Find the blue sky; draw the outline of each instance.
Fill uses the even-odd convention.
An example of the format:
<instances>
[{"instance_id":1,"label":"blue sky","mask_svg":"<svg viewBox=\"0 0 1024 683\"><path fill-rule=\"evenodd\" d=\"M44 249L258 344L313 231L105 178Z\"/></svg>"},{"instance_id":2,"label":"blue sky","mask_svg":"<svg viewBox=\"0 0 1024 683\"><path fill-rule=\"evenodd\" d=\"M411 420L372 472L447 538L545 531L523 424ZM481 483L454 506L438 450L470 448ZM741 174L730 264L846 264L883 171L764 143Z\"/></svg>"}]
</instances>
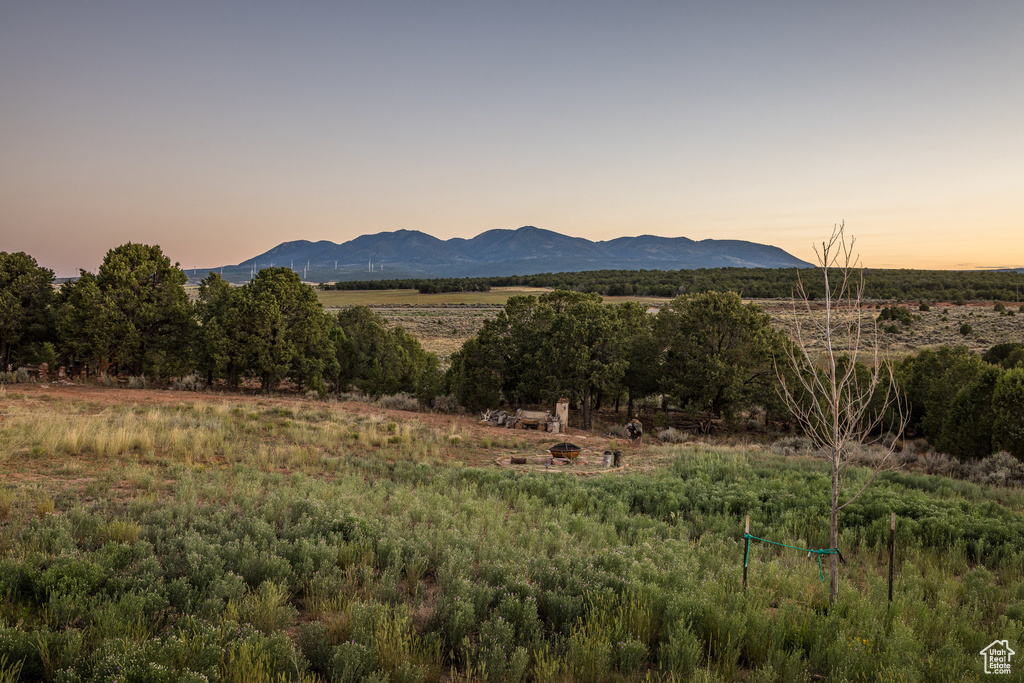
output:
<instances>
[{"instance_id":1,"label":"blue sky","mask_svg":"<svg viewBox=\"0 0 1024 683\"><path fill-rule=\"evenodd\" d=\"M845 220L868 267L956 267L1024 266L1024 3L718 2L713 3L247 2L167 2L0 3L0 250L25 250L62 275L97 266L106 250L128 240L159 244L186 268L235 263L288 239L343 241L379 230L417 229L445 238L528 224L596 240L638 234L750 240L774 244L806 259L835 222Z\"/></svg>"}]
</instances>

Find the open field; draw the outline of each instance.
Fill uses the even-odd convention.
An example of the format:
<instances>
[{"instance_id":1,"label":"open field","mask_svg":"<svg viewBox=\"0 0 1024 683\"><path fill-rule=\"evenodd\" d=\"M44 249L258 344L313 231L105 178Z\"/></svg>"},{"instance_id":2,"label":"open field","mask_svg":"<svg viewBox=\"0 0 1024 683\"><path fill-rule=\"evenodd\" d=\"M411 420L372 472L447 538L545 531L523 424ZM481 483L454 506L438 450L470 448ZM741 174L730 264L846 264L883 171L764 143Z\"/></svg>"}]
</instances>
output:
<instances>
[{"instance_id":1,"label":"open field","mask_svg":"<svg viewBox=\"0 0 1024 683\"><path fill-rule=\"evenodd\" d=\"M908 326L890 321L878 321L878 331L882 347L887 349L894 358L925 348L932 348L944 345L963 345L981 354L997 344L1011 342L1024 342L1024 312L1011 308L1012 316L994 311L992 303L971 303L960 307L947 302L932 305L928 311L920 311L916 305L908 307L916 319ZM791 303L775 300L754 300L769 313L775 325L784 330L791 330L793 323L793 311ZM862 320L865 330L869 330L881 311L873 305L864 309ZM966 323L973 329L967 334L961 334L961 326ZM896 328L896 332L885 332L887 325ZM799 316L806 319L806 312L798 312ZM880 303L881 308L892 304Z\"/></svg>"},{"instance_id":2,"label":"open field","mask_svg":"<svg viewBox=\"0 0 1024 683\"><path fill-rule=\"evenodd\" d=\"M517 294L539 294L549 290L513 288L496 289L486 293L420 295L414 290L380 291L318 291L319 300L327 306L369 305L394 325L400 325L417 338L426 349L446 358L479 330L484 321L495 316L510 296ZM910 306L911 313L920 317L909 326L897 325L899 333L881 333L883 344L895 358L923 348L961 344L981 353L1000 343L1024 341L1024 313L1014 308L1007 309L1015 315L1001 314L993 310L993 303L972 303L961 306L941 302L932 305L928 311L919 311L917 305ZM763 300L747 300L763 307L782 330L792 327L792 304L787 300L767 299ZM667 304L667 300L651 297L604 297L605 302L641 301L654 307ZM879 313L873 301L864 311L863 321L869 325ZM974 329L966 336L959 332L965 322ZM893 305L886 301L879 306Z\"/></svg>"},{"instance_id":3,"label":"open field","mask_svg":"<svg viewBox=\"0 0 1024 683\"><path fill-rule=\"evenodd\" d=\"M884 474L842 517L840 602L829 610L816 562L803 553L758 543L751 549L748 590L741 590L742 519L751 514L754 535L809 549L826 545L828 481L822 461L761 446L727 446L698 442L628 452L625 470L584 477L574 467L498 466L511 454L535 456L555 439L542 433L486 428L470 418L389 411L373 404L20 384L0 394L0 681L644 681L982 680L981 648L1000 638L1018 649L1024 635L1024 493L909 472ZM886 605L887 531L890 510L899 516L895 602ZM596 454L613 443L603 437L572 432L568 437Z\"/></svg>"}]
</instances>

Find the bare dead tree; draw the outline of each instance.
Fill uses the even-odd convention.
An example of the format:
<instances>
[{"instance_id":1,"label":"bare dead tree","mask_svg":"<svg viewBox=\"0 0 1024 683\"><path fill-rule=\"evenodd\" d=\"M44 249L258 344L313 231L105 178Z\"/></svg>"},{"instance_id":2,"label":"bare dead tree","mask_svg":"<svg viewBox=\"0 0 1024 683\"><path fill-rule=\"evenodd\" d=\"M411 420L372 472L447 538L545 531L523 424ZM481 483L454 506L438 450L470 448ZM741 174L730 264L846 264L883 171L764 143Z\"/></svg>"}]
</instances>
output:
<instances>
[{"instance_id":1,"label":"bare dead tree","mask_svg":"<svg viewBox=\"0 0 1024 683\"><path fill-rule=\"evenodd\" d=\"M853 250L855 239L845 237L845 223L835 225L829 239L816 246L817 267L824 277L824 298L814 305L798 270L798 285L793 297L793 344L789 345L783 368L776 364L781 396L821 455L831 464L830 548L838 548L838 513L859 497L880 473L900 467L895 457L896 441L882 439L883 419L892 421L886 426L901 435L908 421L905 405L893 376L892 365L884 354L874 322L868 327L861 312L864 287L863 268ZM871 475L847 496L846 476L855 447L874 444L881 444L882 454L873 464ZM838 558L833 553L829 558L829 601L834 603L838 595Z\"/></svg>"}]
</instances>

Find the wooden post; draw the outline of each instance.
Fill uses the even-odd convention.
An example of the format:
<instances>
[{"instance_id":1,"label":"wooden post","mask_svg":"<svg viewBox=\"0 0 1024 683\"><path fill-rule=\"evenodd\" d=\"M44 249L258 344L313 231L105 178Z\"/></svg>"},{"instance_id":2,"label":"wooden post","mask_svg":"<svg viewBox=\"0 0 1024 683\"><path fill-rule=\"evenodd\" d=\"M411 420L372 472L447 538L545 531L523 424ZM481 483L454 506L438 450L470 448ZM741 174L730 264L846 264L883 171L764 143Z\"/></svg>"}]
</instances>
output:
<instances>
[{"instance_id":1,"label":"wooden post","mask_svg":"<svg viewBox=\"0 0 1024 683\"><path fill-rule=\"evenodd\" d=\"M747 586L747 560L749 553L749 549L750 541L749 537L745 537L745 549L743 561L743 581L742 579L744 593ZM748 514L745 519L745 536L749 536L750 526L750 517Z\"/></svg>"},{"instance_id":2,"label":"wooden post","mask_svg":"<svg viewBox=\"0 0 1024 683\"><path fill-rule=\"evenodd\" d=\"M893 599L894 558L895 538L895 512L891 512L890 536L889 543L889 574L888 597L889 604Z\"/></svg>"}]
</instances>

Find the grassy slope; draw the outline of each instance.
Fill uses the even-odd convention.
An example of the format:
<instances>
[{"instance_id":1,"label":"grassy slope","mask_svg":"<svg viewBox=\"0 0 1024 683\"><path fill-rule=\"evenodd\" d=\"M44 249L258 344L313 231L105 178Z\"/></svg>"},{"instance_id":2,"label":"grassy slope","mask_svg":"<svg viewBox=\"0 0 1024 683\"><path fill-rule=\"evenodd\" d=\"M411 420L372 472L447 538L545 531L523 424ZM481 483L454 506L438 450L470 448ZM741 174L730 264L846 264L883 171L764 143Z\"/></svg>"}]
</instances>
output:
<instances>
[{"instance_id":1,"label":"grassy slope","mask_svg":"<svg viewBox=\"0 0 1024 683\"><path fill-rule=\"evenodd\" d=\"M825 546L827 480L820 462L765 451L691 444L642 455L651 466L593 478L476 466L497 454L536 453L537 445L523 440L499 443L470 422L425 420L347 404L245 400L142 406L130 397L110 406L31 393L0 393L0 642L0 674L21 660L23 680L54 680L63 668L67 680L189 680L186 669L214 680L403 680L519 680L817 680L977 680L982 678L979 650L997 637L1019 645L1024 634L1024 498L1021 493L921 475L888 474L843 516L841 601L829 611L815 562L794 551L756 544L752 551L749 589L741 591L742 518L750 513L755 535L809 548ZM886 607L886 531L890 509L900 516L896 602Z\"/></svg>"}]
</instances>

